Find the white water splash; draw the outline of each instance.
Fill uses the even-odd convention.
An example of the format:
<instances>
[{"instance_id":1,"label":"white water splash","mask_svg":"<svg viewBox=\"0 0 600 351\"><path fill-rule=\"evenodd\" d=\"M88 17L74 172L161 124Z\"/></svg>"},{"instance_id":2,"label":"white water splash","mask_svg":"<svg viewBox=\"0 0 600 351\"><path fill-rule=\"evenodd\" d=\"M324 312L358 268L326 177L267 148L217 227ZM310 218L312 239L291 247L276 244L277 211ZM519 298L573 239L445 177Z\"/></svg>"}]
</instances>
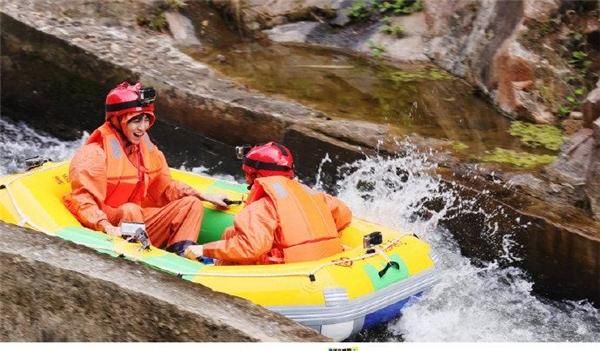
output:
<instances>
[{"instance_id":1,"label":"white water splash","mask_svg":"<svg viewBox=\"0 0 600 351\"><path fill-rule=\"evenodd\" d=\"M332 161L327 152L319 164L317 171L315 184L316 182L315 189L318 190L323 191L322 183L322 179L323 167L326 163L331 163Z\"/></svg>"},{"instance_id":2,"label":"white water splash","mask_svg":"<svg viewBox=\"0 0 600 351\"><path fill-rule=\"evenodd\" d=\"M29 158L38 156L45 159L49 159L55 161L60 161L70 158L82 143L89 136L86 132L80 140L66 142L36 131L32 129L22 122L18 123L13 122L7 118L0 116L0 175L25 171L25 160Z\"/></svg>"},{"instance_id":3,"label":"white water splash","mask_svg":"<svg viewBox=\"0 0 600 351\"><path fill-rule=\"evenodd\" d=\"M440 190L440 181L430 175L435 165L413 150L408 156L391 158L373 157L345 166L346 174L338 183L339 197L349 204L356 216L401 230L414 232L431 244L438 257L442 280L431 290L405 308L402 318L387 325L390 332L407 341L600 341L600 312L587 302L558 302L539 299L532 294L532 284L522 270L508 265L521 259L513 252L516 244L512 238L512 233L501 233L498 225L492 218L501 212L490 214L473 205L472 200L460 199L459 195L450 189ZM456 210L483 215L486 221L481 238L499 237L502 244L497 261L475 265L467 258L461 255L460 250L452 235L440 225L440 220L453 214Z\"/></svg>"},{"instance_id":4,"label":"white water splash","mask_svg":"<svg viewBox=\"0 0 600 351\"><path fill-rule=\"evenodd\" d=\"M452 210L482 214L486 220L482 238L500 235L502 246L497 259L510 263L521 259L513 253L515 244L510 233L500 233L492 215L473 207L472 200L463 200L451 189L440 190L440 181L429 172L436 166L414 150L407 156L391 158L372 157L344 167L345 176L338 183L339 197L349 204L356 216L391 227L416 233L431 244L438 257L442 280L431 290L405 308L403 315L398 321L389 324L388 329L408 341L600 341L600 311L585 302L560 302L542 301L531 294L532 284L520 269L492 262L477 267L461 254L458 245L451 234L440 225L440 220L452 216ZM36 155L57 160L69 158L84 140L66 142L40 134L22 123L15 123L0 116L0 174L22 171L19 161ZM208 174L208 169L189 166L195 173ZM223 175L222 179L230 180L231 176Z\"/></svg>"}]
</instances>

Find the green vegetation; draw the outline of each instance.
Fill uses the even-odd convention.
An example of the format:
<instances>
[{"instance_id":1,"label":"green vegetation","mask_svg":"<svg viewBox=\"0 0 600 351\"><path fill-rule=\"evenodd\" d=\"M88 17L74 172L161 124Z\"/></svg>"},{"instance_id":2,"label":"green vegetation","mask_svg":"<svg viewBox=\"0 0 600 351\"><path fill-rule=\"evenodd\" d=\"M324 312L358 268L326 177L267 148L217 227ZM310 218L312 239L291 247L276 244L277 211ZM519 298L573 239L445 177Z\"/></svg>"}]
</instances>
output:
<instances>
[{"instance_id":1,"label":"green vegetation","mask_svg":"<svg viewBox=\"0 0 600 351\"><path fill-rule=\"evenodd\" d=\"M176 11L180 9L186 5L184 0L164 0L159 2L150 10L148 14L144 15L138 15L136 19L138 25L149 28L151 30L161 32L168 30L168 23L165 16L165 12L170 11Z\"/></svg>"},{"instance_id":2,"label":"green vegetation","mask_svg":"<svg viewBox=\"0 0 600 351\"><path fill-rule=\"evenodd\" d=\"M440 69L431 67L428 67L413 71L404 71L398 70L390 72L386 72L383 79L387 79L392 81L395 83L401 83L421 81L428 80L432 81L439 80L446 80L453 79L453 76L446 72Z\"/></svg>"},{"instance_id":3,"label":"green vegetation","mask_svg":"<svg viewBox=\"0 0 600 351\"><path fill-rule=\"evenodd\" d=\"M385 0L381 1L382 0L375 2L374 7L381 13L392 12L396 15L410 14L422 10L422 4L420 0Z\"/></svg>"},{"instance_id":4,"label":"green vegetation","mask_svg":"<svg viewBox=\"0 0 600 351\"><path fill-rule=\"evenodd\" d=\"M359 0L355 2L354 2L350 8L349 9L348 15L351 19L356 20L361 20L365 19L370 16L371 8L365 1L366 0Z\"/></svg>"},{"instance_id":5,"label":"green vegetation","mask_svg":"<svg viewBox=\"0 0 600 351\"><path fill-rule=\"evenodd\" d=\"M457 151L461 151L465 150L469 148L469 146L461 142L456 141L452 143L452 148Z\"/></svg>"},{"instance_id":6,"label":"green vegetation","mask_svg":"<svg viewBox=\"0 0 600 351\"><path fill-rule=\"evenodd\" d=\"M369 48L371 51L371 55L376 58L381 58L382 56L385 52L385 48L380 44L378 44L372 41L369 41L368 46L369 44Z\"/></svg>"},{"instance_id":7,"label":"green vegetation","mask_svg":"<svg viewBox=\"0 0 600 351\"><path fill-rule=\"evenodd\" d=\"M521 168L531 168L551 163L556 159L556 156L550 155L539 155L523 152L518 152L501 148L495 148L493 152L482 157L482 161L487 162L506 163Z\"/></svg>"},{"instance_id":8,"label":"green vegetation","mask_svg":"<svg viewBox=\"0 0 600 351\"><path fill-rule=\"evenodd\" d=\"M556 127L548 125L540 125L524 122L516 121L511 123L510 134L519 138L526 145L532 147L538 147L540 146L553 151L558 151L564 140L561 130Z\"/></svg>"},{"instance_id":9,"label":"green vegetation","mask_svg":"<svg viewBox=\"0 0 600 351\"><path fill-rule=\"evenodd\" d=\"M384 25L382 26L381 31L389 35L391 35L397 38L401 38L404 34L404 29L401 25L397 24L398 25L393 25L390 18L388 17L384 17L383 20Z\"/></svg>"},{"instance_id":10,"label":"green vegetation","mask_svg":"<svg viewBox=\"0 0 600 351\"><path fill-rule=\"evenodd\" d=\"M568 38L564 44L565 54L565 58L573 70L571 75L566 79L569 86L569 93L563 101L559 108L559 113L562 117L566 117L570 112L580 110L582 102L589 87L593 87L598 78L598 74L590 70L593 64L589 54L593 50L590 46L584 34L576 30L569 34Z\"/></svg>"},{"instance_id":11,"label":"green vegetation","mask_svg":"<svg viewBox=\"0 0 600 351\"><path fill-rule=\"evenodd\" d=\"M421 0L358 0L353 3L349 9L348 16L353 20L360 21L365 20L378 13L380 14L384 14L388 13L396 15L404 15L414 13L422 10L422 5Z\"/></svg>"}]
</instances>

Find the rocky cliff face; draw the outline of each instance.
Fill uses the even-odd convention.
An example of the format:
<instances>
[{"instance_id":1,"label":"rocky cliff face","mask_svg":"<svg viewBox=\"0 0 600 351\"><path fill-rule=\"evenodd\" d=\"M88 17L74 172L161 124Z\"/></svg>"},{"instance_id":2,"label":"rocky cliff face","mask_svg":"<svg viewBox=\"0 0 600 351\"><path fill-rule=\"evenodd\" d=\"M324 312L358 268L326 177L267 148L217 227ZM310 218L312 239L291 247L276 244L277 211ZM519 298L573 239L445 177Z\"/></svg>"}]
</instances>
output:
<instances>
[{"instance_id":1,"label":"rocky cliff face","mask_svg":"<svg viewBox=\"0 0 600 351\"><path fill-rule=\"evenodd\" d=\"M455 74L464 77L487 93L502 110L516 117L540 123L556 123L560 118L568 116L568 112L579 110L586 91L590 90L598 75L598 66L590 60L598 55L598 48L594 43L598 34L598 2L583 2L554 0L532 1L504 1L488 0L434 1L424 0L424 9L429 29L429 39L426 52L433 61Z\"/></svg>"},{"instance_id":2,"label":"rocky cliff face","mask_svg":"<svg viewBox=\"0 0 600 351\"><path fill-rule=\"evenodd\" d=\"M600 207L596 198L599 190L595 180L600 178L597 167L592 159L599 138L591 132L592 123L600 117L598 102L600 94L597 88L587 95L588 91L592 90L600 72L598 36L600 26L598 2L565 1L555 0L532 1L528 0L518 1L474 0L442 1L424 0L424 9L429 31L426 53L434 62L455 74L463 77L484 91L503 111L512 116L538 123L556 124L562 126L566 134L573 134L562 149L557 162L546 168L546 178L569 188L570 202L589 210L595 218L600 218Z\"/></svg>"},{"instance_id":3,"label":"rocky cliff face","mask_svg":"<svg viewBox=\"0 0 600 351\"><path fill-rule=\"evenodd\" d=\"M340 47L369 54L371 45L387 48L383 56L396 61L430 60L452 73L464 78L483 92L507 115L532 122L559 125L571 138L562 149L557 162L546 169L545 175L548 181L556 182L565 188L567 201L587 210L600 219L600 209L590 197L597 192L592 180L600 177L591 160L593 142L592 124L600 115L598 104L600 92L594 89L600 70L600 12L597 1L549 0L422 0L422 11L408 16L392 16L391 25L401 25L407 30L402 38L381 34L383 19L377 4L394 1L328 0L294 1L279 0L221 0L216 2L220 8L227 9L244 29L250 32L261 33L276 41L313 43ZM351 42L340 33L352 32Z\"/></svg>"}]
</instances>

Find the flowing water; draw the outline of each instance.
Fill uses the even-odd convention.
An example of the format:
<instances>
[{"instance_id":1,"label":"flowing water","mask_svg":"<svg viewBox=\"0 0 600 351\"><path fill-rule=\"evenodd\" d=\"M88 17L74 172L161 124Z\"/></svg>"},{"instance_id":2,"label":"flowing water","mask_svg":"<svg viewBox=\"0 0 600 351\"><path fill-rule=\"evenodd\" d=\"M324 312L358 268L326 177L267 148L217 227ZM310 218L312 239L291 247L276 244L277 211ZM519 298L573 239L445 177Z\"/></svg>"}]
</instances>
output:
<instances>
[{"instance_id":1,"label":"flowing water","mask_svg":"<svg viewBox=\"0 0 600 351\"><path fill-rule=\"evenodd\" d=\"M496 261L475 263L460 254L460 250L451 233L438 224L455 206L462 207L457 211L470 211L471 206L456 193L449 190L440 191L440 182L425 171L435 166L424 156L409 152L409 156L388 158L380 157L370 158L346 167L348 171L339 184L339 197L352 206L354 213L366 219L395 228L414 232L431 244L440 259L441 281L419 300L412 303L405 309L401 318L389 324L384 336L379 335L369 336L381 340L437 341L600 341L600 311L585 301L553 301L537 297L532 292L532 283L528 280L524 271L509 265L521 259L511 250L514 243L510 232L498 233L498 227L490 220L481 236L502 235L503 251ZM438 211L427 211L427 215L423 216L423 204L432 201L444 204ZM398 175L398 169L406 171Z\"/></svg>"},{"instance_id":2,"label":"flowing water","mask_svg":"<svg viewBox=\"0 0 600 351\"><path fill-rule=\"evenodd\" d=\"M423 155L411 153L404 157L372 157L341 168L344 175L338 183L339 197L349 204L356 216L395 228L414 232L431 244L439 259L441 281L419 299L411 302L401 317L375 333L366 333L359 339L366 341L600 341L600 311L585 301L555 301L539 298L532 293L532 283L526 278L526 272L509 265L521 259L510 250L513 243L510 232L493 234L503 236L503 252L496 261L475 263L462 255L452 235L438 223L457 206L468 212L470 207L451 190L440 190L440 182L426 171L435 166ZM20 164L26 157L37 156L61 160L72 155L82 141L67 142L59 140L34 130L22 123L16 123L0 116L0 175L24 170ZM436 210L423 210L423 204L432 201L442 203ZM208 170L200 165L185 164L188 169L200 172ZM486 227L491 231L499 231L491 221ZM231 175L216 175L232 179ZM491 233L480 233L485 236Z\"/></svg>"},{"instance_id":3,"label":"flowing water","mask_svg":"<svg viewBox=\"0 0 600 351\"><path fill-rule=\"evenodd\" d=\"M510 121L481 97L479 92L467 83L434 66L425 64L394 64L368 56L359 56L345 51L308 45L291 45L244 39L224 22L214 10L197 2L189 4L197 9L186 14L197 24L195 32L202 45L182 47L182 51L241 85L270 96L297 101L321 111L334 118L368 121L389 126L394 135L403 136L412 133L453 142L457 153L468 159L481 160L498 148L535 154L551 154L556 153L545 149L527 147L509 133Z\"/></svg>"}]
</instances>

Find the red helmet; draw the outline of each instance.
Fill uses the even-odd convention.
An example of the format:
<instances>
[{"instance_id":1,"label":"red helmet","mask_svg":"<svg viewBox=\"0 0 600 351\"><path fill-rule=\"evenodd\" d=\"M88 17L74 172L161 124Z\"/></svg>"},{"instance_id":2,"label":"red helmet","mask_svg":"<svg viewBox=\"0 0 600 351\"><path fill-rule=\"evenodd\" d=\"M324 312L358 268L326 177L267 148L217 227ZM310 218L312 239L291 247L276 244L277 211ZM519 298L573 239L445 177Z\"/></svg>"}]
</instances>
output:
<instances>
[{"instance_id":1,"label":"red helmet","mask_svg":"<svg viewBox=\"0 0 600 351\"><path fill-rule=\"evenodd\" d=\"M146 88L142 88L142 86L139 82L134 85L130 85L127 81L121 83L109 92L106 98L105 107L105 118L108 122L112 118L122 116L131 112L136 112L145 113L150 116L150 126L154 123L155 119L154 112L154 101L156 97L156 93L154 89L150 87Z\"/></svg>"},{"instance_id":2,"label":"red helmet","mask_svg":"<svg viewBox=\"0 0 600 351\"><path fill-rule=\"evenodd\" d=\"M261 177L279 175L291 178L294 176L294 164L292 154L288 148L275 142L269 142L265 144L253 147L250 151L243 156L243 162L242 169L247 175Z\"/></svg>"}]
</instances>

